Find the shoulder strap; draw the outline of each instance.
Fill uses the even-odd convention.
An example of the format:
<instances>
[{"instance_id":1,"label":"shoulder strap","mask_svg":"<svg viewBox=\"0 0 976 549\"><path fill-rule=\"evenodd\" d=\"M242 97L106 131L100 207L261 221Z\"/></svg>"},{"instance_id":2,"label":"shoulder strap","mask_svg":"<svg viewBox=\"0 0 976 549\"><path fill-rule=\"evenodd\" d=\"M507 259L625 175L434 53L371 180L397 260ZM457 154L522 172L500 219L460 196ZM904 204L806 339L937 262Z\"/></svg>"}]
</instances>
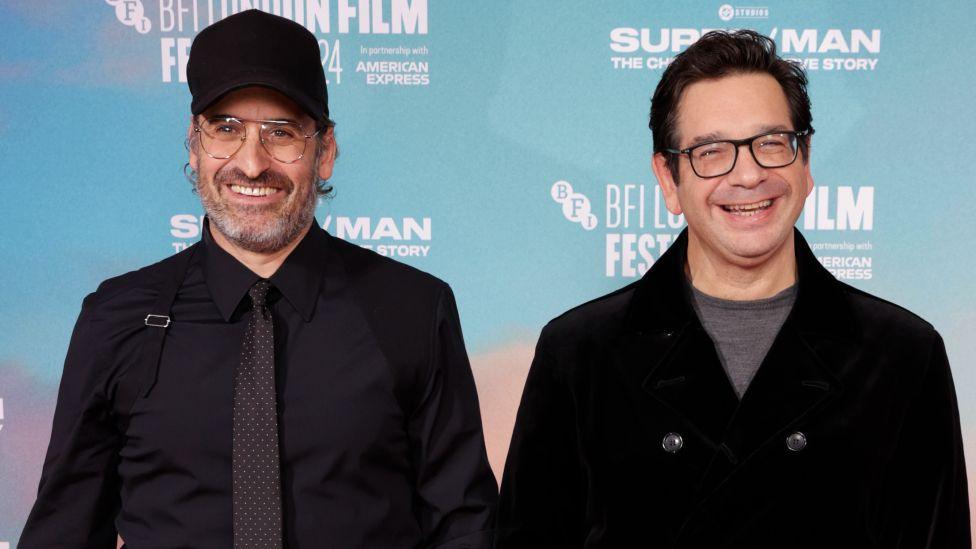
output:
<instances>
[{"instance_id":1,"label":"shoulder strap","mask_svg":"<svg viewBox=\"0 0 976 549\"><path fill-rule=\"evenodd\" d=\"M184 280L188 267L196 248L195 244L184 254L176 257L171 265L170 276L165 277L156 302L144 319L144 323L147 327L146 334L146 341L143 346L140 361L143 366L143 377L140 383L143 397L148 396L156 381L160 356L166 331L171 322L169 315L177 294Z\"/></svg>"},{"instance_id":2,"label":"shoulder strap","mask_svg":"<svg viewBox=\"0 0 976 549\"><path fill-rule=\"evenodd\" d=\"M163 279L156 301L145 317L144 322L146 327L143 345L136 366L130 375L123 375L116 390L114 407L116 411L121 412L119 419L120 432L124 432L127 425L128 414L137 399L148 395L154 386L157 378L159 363L166 331L171 322L170 313L177 294L185 278L188 267L198 245L194 244L174 257L163 274Z\"/></svg>"}]
</instances>

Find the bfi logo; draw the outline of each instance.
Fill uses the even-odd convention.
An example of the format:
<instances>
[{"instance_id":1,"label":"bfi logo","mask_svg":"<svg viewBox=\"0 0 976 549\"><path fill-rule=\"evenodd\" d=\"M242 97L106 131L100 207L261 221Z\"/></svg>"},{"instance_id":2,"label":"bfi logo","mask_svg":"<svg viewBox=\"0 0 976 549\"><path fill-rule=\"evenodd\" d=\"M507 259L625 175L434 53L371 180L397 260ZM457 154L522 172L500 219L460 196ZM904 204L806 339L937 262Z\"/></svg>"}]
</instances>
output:
<instances>
[{"instance_id":1,"label":"bfi logo","mask_svg":"<svg viewBox=\"0 0 976 549\"><path fill-rule=\"evenodd\" d=\"M569 182L565 181L557 181L552 186L550 190L551 198L556 202L561 205L563 214L566 219L575 223L579 223L585 230L593 230L597 225L598 221L596 216L592 212L592 208L590 200L583 194L575 192Z\"/></svg>"},{"instance_id":2,"label":"bfi logo","mask_svg":"<svg viewBox=\"0 0 976 549\"><path fill-rule=\"evenodd\" d=\"M140 34L145 34L149 32L152 26L151 22L145 15L145 9L140 0L106 0L107 4L114 7L117 19L126 26L131 26L137 30Z\"/></svg>"}]
</instances>

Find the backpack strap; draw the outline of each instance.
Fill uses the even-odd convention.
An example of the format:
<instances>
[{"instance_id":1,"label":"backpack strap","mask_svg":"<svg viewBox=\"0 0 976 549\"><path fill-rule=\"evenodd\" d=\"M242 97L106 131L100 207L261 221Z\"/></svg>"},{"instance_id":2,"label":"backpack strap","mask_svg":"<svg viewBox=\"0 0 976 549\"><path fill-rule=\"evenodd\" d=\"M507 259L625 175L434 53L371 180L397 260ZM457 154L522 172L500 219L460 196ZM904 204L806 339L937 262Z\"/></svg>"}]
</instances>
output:
<instances>
[{"instance_id":1,"label":"backpack strap","mask_svg":"<svg viewBox=\"0 0 976 549\"><path fill-rule=\"evenodd\" d=\"M137 398L148 396L156 382L163 345L167 329L172 322L170 317L172 306L185 278L189 265L198 245L194 244L184 251L176 255L167 265L156 301L144 318L145 330L144 340L138 360L131 374L122 376L116 389L114 403L120 432L125 432L128 422L129 413Z\"/></svg>"},{"instance_id":2,"label":"backpack strap","mask_svg":"<svg viewBox=\"0 0 976 549\"><path fill-rule=\"evenodd\" d=\"M157 300L143 322L147 326L146 335L146 341L143 346L140 361L143 366L143 378L140 383L142 390L141 397L147 397L155 384L166 330L171 323L170 314L178 292L184 280L190 262L196 249L194 244L182 257L177 256L172 265L171 276L164 278Z\"/></svg>"}]
</instances>

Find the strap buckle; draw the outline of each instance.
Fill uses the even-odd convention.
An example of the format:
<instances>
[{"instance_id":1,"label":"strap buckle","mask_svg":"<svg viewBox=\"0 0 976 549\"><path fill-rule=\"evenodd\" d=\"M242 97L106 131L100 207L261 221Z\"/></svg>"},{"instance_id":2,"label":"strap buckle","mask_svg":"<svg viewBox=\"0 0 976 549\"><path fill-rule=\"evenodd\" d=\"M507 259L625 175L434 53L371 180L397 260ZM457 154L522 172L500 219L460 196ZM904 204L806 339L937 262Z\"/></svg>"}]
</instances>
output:
<instances>
[{"instance_id":1,"label":"strap buckle","mask_svg":"<svg viewBox=\"0 0 976 549\"><path fill-rule=\"evenodd\" d=\"M147 315L144 321L146 326L149 326L161 328L166 328L171 324L170 317L165 315L147 314Z\"/></svg>"}]
</instances>

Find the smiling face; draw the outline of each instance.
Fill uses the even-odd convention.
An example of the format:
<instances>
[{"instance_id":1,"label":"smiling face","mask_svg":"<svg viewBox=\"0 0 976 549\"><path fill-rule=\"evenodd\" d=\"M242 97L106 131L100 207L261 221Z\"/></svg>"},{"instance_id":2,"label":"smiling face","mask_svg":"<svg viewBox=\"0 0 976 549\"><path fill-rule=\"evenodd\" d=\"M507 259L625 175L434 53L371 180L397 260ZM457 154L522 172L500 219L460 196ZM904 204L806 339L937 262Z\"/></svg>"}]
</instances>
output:
<instances>
[{"instance_id":1,"label":"smiling face","mask_svg":"<svg viewBox=\"0 0 976 549\"><path fill-rule=\"evenodd\" d=\"M331 139L331 129L308 141L304 156L294 163L286 164L273 159L258 139L260 124L248 122L246 139L240 149L229 159L217 159L209 157L197 138L190 148L190 165L198 174L196 187L212 227L232 243L250 252L271 253L282 249L302 235L312 222L317 202L316 185L318 178L327 179L331 176L335 149ZM300 123L309 135L315 131L314 121L289 99L274 90L258 87L251 87L231 92L196 118L200 121L218 115L250 120L291 120ZM318 153L315 139L325 139L324 151Z\"/></svg>"},{"instance_id":2,"label":"smiling face","mask_svg":"<svg viewBox=\"0 0 976 549\"><path fill-rule=\"evenodd\" d=\"M698 256L717 266L756 267L787 256L793 258L793 227L813 186L808 163L801 152L793 164L780 168L763 168L757 164L747 147L742 146L734 169L726 175L707 179L698 177L692 170L686 154L679 159L679 181L675 181L667 166L667 158L661 153L654 155L653 168L662 189L668 209L675 214L684 213L689 229L689 258ZM741 139L772 130L800 130L805 128L793 128L786 96L776 79L764 73L745 73L696 82L685 89L678 105L676 149L684 149L699 143L719 139Z\"/></svg>"}]
</instances>

